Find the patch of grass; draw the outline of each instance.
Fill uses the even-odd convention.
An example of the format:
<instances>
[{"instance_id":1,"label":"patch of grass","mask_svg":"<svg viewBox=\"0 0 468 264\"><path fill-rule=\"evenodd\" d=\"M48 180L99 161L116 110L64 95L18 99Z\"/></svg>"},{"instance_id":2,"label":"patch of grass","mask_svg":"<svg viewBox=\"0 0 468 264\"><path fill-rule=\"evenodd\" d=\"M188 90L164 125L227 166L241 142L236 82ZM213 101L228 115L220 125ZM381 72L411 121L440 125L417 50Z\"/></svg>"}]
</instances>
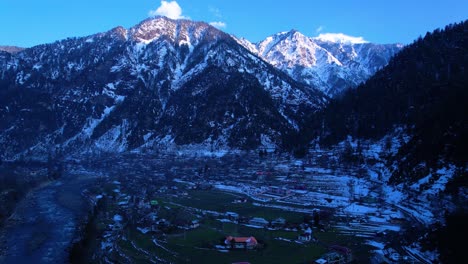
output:
<instances>
[{"instance_id":1,"label":"patch of grass","mask_svg":"<svg viewBox=\"0 0 468 264\"><path fill-rule=\"evenodd\" d=\"M233 205L232 202L237 196L225 192L209 190L205 191L197 190L189 191L189 195L187 197L183 197L173 198L173 201L180 204L206 210L210 210L223 212L227 210Z\"/></svg>"},{"instance_id":2,"label":"patch of grass","mask_svg":"<svg viewBox=\"0 0 468 264\"><path fill-rule=\"evenodd\" d=\"M170 199L174 202L186 206L207 210L216 211L222 213L229 211L238 213L239 215L249 217L261 217L270 221L280 217L285 218L288 222L301 223L303 220L304 214L267 207L256 206L251 203L232 203L235 198L244 196L227 193L222 191L210 190L204 191L198 190L191 191L187 197L179 197Z\"/></svg>"},{"instance_id":3,"label":"patch of grass","mask_svg":"<svg viewBox=\"0 0 468 264\"><path fill-rule=\"evenodd\" d=\"M133 229L128 231L128 239L134 242L135 245L140 248L148 252L153 255L166 260L175 261L175 257L172 253L165 250L161 248L156 246L153 241L155 238L151 235L147 233L148 234L143 234L137 230ZM140 252L134 248L132 250L136 252L137 253L141 254L141 252Z\"/></svg>"},{"instance_id":4,"label":"patch of grass","mask_svg":"<svg viewBox=\"0 0 468 264\"><path fill-rule=\"evenodd\" d=\"M200 228L168 236L168 243L164 245L172 251L177 253L177 257L168 252L157 248L152 242L152 236L135 231L131 231L129 235L129 239L134 242L137 246L149 252L174 263L230 263L240 261L248 261L252 263L299 263L310 262L319 257L327 251L322 245L313 243L309 244L300 244L281 241L273 239L276 237L286 237L295 238L298 232L271 231L240 226L237 227L239 235L249 236L252 235L265 244L263 249L251 251L244 250L230 251L226 253L217 251L213 246L221 243L226 233L214 229L209 226L202 226ZM145 263L145 257L133 247L129 241L119 241L119 245L124 253L136 263ZM225 231L235 228L233 223L225 223Z\"/></svg>"},{"instance_id":5,"label":"patch of grass","mask_svg":"<svg viewBox=\"0 0 468 264\"><path fill-rule=\"evenodd\" d=\"M132 263L151 263L149 260L147 255L141 253L135 249L129 240L119 240L117 244L122 252L129 258L132 260Z\"/></svg>"},{"instance_id":6,"label":"patch of grass","mask_svg":"<svg viewBox=\"0 0 468 264\"><path fill-rule=\"evenodd\" d=\"M241 261L248 261L252 263L298 263L311 262L327 251L323 247L317 244L313 244L303 245L276 240L268 240L264 249L256 250L253 251L241 250L230 251L225 253L212 249L203 249L180 243L173 245L172 248L187 257L187 261L181 261L176 263L229 263Z\"/></svg>"},{"instance_id":7,"label":"patch of grass","mask_svg":"<svg viewBox=\"0 0 468 264\"><path fill-rule=\"evenodd\" d=\"M248 261L252 263L301 263L314 260L326 252L325 248L318 244L301 244L286 242L274 239L276 237L280 237L292 239L297 237L298 232L272 231L261 229L257 229L225 222L222 230L216 230L207 225L200 228L175 235L170 235L168 246L173 250L179 253L180 256L184 256L177 260L176 263L230 263L240 261ZM242 250L236 251L231 251L226 253L217 251L213 246L217 244L221 244L223 239L227 235L254 236L265 245L264 249L251 251Z\"/></svg>"},{"instance_id":8,"label":"patch of grass","mask_svg":"<svg viewBox=\"0 0 468 264\"><path fill-rule=\"evenodd\" d=\"M174 263L229 263L243 261L254 263L310 263L328 251L327 246L337 244L351 248L358 259L363 260L368 256L368 249L362 246L363 240L358 238L340 235L332 229L322 232L314 229L314 236L318 238L320 243L299 244L294 242L288 242L276 239L277 237L295 240L301 231L292 232L277 230L258 229L232 223L223 223L208 215L201 220L201 225L198 229L177 232L167 236L167 243L161 243L168 251L153 244L154 234L143 234L135 229L126 230L124 231L129 241L122 240L118 242L124 253L135 263L147 263L146 259L150 257L138 250L141 249L151 254ZM268 220L273 220L279 217L285 218L288 222L301 223L304 219L304 213L283 211L279 209L255 206L251 203L231 203L235 198L240 196L218 191L211 190L207 191L191 190L188 197L171 197L163 196L157 198L161 205L170 205L171 202L195 208L217 211L221 213L228 211L235 212L242 216L257 217L262 217ZM221 252L216 249L215 245L223 244L223 239L228 235L241 236L253 236L265 246L261 249L250 251L244 250ZM159 211L159 217L167 218L173 213L183 209L177 206L169 206L172 208ZM111 201L106 209L114 213ZM137 249L131 243L133 242Z\"/></svg>"},{"instance_id":9,"label":"patch of grass","mask_svg":"<svg viewBox=\"0 0 468 264\"><path fill-rule=\"evenodd\" d=\"M188 231L183 232L175 235L171 235L168 240L170 244L177 244L192 247L203 247L212 246L218 243L223 237L222 233L211 228L204 226L203 227Z\"/></svg>"},{"instance_id":10,"label":"patch of grass","mask_svg":"<svg viewBox=\"0 0 468 264\"><path fill-rule=\"evenodd\" d=\"M286 221L294 223L303 223L304 214L302 213L293 212L289 211L285 211L278 209L266 207L256 206L248 203L243 205L236 208L230 210L238 213L243 216L257 217L261 217L267 219L265 220L271 221L280 217L284 218Z\"/></svg>"}]
</instances>

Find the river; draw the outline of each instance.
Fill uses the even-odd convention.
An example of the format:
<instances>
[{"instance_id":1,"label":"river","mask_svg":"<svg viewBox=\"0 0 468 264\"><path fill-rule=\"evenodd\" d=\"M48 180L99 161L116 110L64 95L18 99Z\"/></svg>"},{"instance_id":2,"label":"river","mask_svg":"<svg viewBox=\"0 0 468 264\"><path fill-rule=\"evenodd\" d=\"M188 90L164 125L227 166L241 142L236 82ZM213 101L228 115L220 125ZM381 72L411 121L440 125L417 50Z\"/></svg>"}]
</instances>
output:
<instances>
[{"instance_id":1,"label":"river","mask_svg":"<svg viewBox=\"0 0 468 264\"><path fill-rule=\"evenodd\" d=\"M19 202L13 214L6 222L0 236L0 241L3 249L0 253L0 263L10 264L37 263L68 263L68 250L77 234L77 228L88 213L89 204L80 193L97 179L95 175L84 170L80 171L69 167L60 179L43 185L32 190L23 200Z\"/></svg>"}]
</instances>

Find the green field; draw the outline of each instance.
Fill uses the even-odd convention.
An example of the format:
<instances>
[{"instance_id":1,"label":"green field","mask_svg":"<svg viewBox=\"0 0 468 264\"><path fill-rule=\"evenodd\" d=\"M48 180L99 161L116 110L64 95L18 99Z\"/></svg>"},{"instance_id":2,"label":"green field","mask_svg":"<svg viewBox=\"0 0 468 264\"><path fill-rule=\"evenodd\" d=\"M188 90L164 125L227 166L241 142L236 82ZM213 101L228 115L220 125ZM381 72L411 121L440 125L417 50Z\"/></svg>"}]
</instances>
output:
<instances>
[{"instance_id":1,"label":"green field","mask_svg":"<svg viewBox=\"0 0 468 264\"><path fill-rule=\"evenodd\" d=\"M237 213L241 216L250 217L261 217L270 221L275 219L281 217L290 222L295 222L299 223L303 221L304 214L272 208L257 206L253 205L251 202L243 203L233 203L235 198L244 197L244 196L220 191L208 190L210 191L192 190L187 197L183 197L171 198L170 201L179 204L200 209L221 212L219 213L224 213L228 211Z\"/></svg>"},{"instance_id":2,"label":"green field","mask_svg":"<svg viewBox=\"0 0 468 264\"><path fill-rule=\"evenodd\" d=\"M151 235L144 235L137 232L133 232L129 239L135 242L138 246L151 253L175 263L229 263L243 261L254 263L299 263L310 262L321 256L326 250L321 244L313 243L303 245L292 242L287 242L275 240L274 237L279 236L295 238L297 234L278 231L266 231L262 229L256 229L240 226L238 232L248 236L253 235L264 244L264 249L249 251L241 250L226 252L220 252L214 248L215 245L220 245L225 236L224 232L216 230L209 226L203 226L194 230L168 235L168 243L163 245L168 249L173 252L172 254L157 247L151 242L152 238ZM124 248L125 253L137 262L143 263L144 256L130 245L130 241L124 241L120 246ZM225 229L235 228L231 226Z\"/></svg>"},{"instance_id":3,"label":"green field","mask_svg":"<svg viewBox=\"0 0 468 264\"><path fill-rule=\"evenodd\" d=\"M113 251L110 259L120 262L145 263L158 262L158 258L174 263L229 263L246 261L252 263L311 263L328 251L326 246L336 244L359 249L358 254L366 257L368 248L361 246L362 240L339 235L332 229L322 232L314 229L314 236L320 241L301 244L294 242L301 231L268 230L263 228L255 228L233 223L223 223L210 214L202 216L197 211L183 209L187 207L215 211L221 213L228 211L235 212L241 216L250 217L262 217L270 221L282 216L288 223L302 223L306 214L279 210L274 208L255 206L249 201L245 203L232 203L234 199L243 196L214 190L190 190L187 196L176 196L162 194L155 197L161 206L157 213L159 217L169 219L184 212L185 217L199 220L202 226L191 230L173 230L165 234L143 234L134 227L126 226L122 232L117 244L120 251L125 257L120 256ZM255 250L234 250L226 252L222 252L215 247L223 244L224 238L229 235L234 236L254 236L262 246ZM116 213L118 209L115 203L110 202L103 209L112 215ZM157 241L160 246L156 245L153 240ZM109 223L99 223L104 226ZM292 240L286 241L277 238Z\"/></svg>"}]
</instances>

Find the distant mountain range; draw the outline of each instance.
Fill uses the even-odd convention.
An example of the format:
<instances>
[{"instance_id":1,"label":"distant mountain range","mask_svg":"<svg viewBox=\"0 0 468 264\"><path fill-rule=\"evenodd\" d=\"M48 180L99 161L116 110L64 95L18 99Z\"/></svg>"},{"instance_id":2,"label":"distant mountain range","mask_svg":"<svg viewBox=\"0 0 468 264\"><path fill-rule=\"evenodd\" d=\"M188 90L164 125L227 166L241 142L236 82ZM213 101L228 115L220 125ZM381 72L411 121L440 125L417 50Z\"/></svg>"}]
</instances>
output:
<instances>
[{"instance_id":1,"label":"distant mountain range","mask_svg":"<svg viewBox=\"0 0 468 264\"><path fill-rule=\"evenodd\" d=\"M14 46L0 46L0 51L3 51L14 54L15 53L17 53L25 49L20 47Z\"/></svg>"},{"instance_id":2,"label":"distant mountain range","mask_svg":"<svg viewBox=\"0 0 468 264\"><path fill-rule=\"evenodd\" d=\"M253 53L259 56L277 68L291 76L292 78L309 86L316 87L332 98L339 95L348 88L355 87L370 77L378 70L387 65L391 58L402 49L403 45L399 44L377 44L369 43L361 39L339 34L322 34L316 38L308 37L295 30L283 32L268 37L264 40L254 44L245 39L237 39L237 41Z\"/></svg>"}]
</instances>

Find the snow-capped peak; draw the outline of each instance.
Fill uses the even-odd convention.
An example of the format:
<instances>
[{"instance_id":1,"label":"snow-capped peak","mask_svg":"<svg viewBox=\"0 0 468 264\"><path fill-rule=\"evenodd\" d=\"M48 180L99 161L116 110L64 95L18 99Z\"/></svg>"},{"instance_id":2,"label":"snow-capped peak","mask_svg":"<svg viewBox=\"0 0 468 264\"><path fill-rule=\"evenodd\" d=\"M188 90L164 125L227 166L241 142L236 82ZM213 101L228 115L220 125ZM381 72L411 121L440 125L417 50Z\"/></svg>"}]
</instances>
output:
<instances>
[{"instance_id":1,"label":"snow-capped peak","mask_svg":"<svg viewBox=\"0 0 468 264\"><path fill-rule=\"evenodd\" d=\"M317 87L330 96L335 96L350 87L354 87L369 77L376 71L387 64L392 55L400 50L402 46L394 45L382 45L369 43L368 45L354 45L368 42L361 37L348 36L341 33L332 33L322 34L314 38L306 36L294 29L289 31L280 32L270 36L258 43L253 44L244 39L237 39L237 42L277 68L288 74L296 80L310 86Z\"/></svg>"},{"instance_id":2,"label":"snow-capped peak","mask_svg":"<svg viewBox=\"0 0 468 264\"><path fill-rule=\"evenodd\" d=\"M164 38L169 41L179 44L196 45L202 38L206 40L215 40L225 36L223 32L204 22L200 22L184 19L178 19L176 20L161 16L160 16L147 19L130 29L130 35L135 41L145 43L147 44L161 38Z\"/></svg>"},{"instance_id":3,"label":"snow-capped peak","mask_svg":"<svg viewBox=\"0 0 468 264\"><path fill-rule=\"evenodd\" d=\"M314 38L314 39L326 42L342 43L351 44L355 44L370 43L363 38L364 37L359 37L349 36L342 33L324 33Z\"/></svg>"}]
</instances>

